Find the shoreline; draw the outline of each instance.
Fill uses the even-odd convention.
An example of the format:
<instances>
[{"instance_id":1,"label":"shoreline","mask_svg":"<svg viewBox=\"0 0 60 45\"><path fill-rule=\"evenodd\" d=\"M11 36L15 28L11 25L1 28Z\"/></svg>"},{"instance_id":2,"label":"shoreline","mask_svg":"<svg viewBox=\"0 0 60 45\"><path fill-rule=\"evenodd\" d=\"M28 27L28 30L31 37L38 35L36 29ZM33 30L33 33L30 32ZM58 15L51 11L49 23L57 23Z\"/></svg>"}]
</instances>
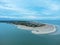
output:
<instances>
[{"instance_id":1,"label":"shoreline","mask_svg":"<svg viewBox=\"0 0 60 45\"><path fill-rule=\"evenodd\" d=\"M18 28L26 30L32 30L30 31L34 34L47 34L52 33L56 31L56 26L54 25L46 24L46 26L44 27L33 27L35 28L26 26L20 25L16 25L17 27Z\"/></svg>"}]
</instances>

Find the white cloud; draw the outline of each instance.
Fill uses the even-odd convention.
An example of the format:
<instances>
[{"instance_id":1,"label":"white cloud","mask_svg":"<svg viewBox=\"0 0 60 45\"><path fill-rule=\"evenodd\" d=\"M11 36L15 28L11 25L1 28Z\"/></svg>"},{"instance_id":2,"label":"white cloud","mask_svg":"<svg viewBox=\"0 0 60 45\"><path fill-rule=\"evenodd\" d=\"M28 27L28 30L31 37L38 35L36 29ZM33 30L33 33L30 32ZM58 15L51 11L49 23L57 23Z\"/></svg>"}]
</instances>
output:
<instances>
[{"instance_id":1,"label":"white cloud","mask_svg":"<svg viewBox=\"0 0 60 45\"><path fill-rule=\"evenodd\" d=\"M10 19L15 20L13 19L22 20L59 20L60 18L60 16L54 16L56 17L52 16L34 16L31 15L27 16L0 16L0 18Z\"/></svg>"},{"instance_id":2,"label":"white cloud","mask_svg":"<svg viewBox=\"0 0 60 45\"><path fill-rule=\"evenodd\" d=\"M40 11L37 12L37 11L32 11L33 10L25 9L24 7L21 8L21 7L19 7L17 5L15 5L15 3L13 2L13 0L2 0L2 2L5 2L6 3L4 7L3 5L0 5L0 9L7 9L7 10L13 10L21 14L24 16L24 15L27 16L28 15L28 18L36 18L36 16L40 17L39 19L44 19L44 18L47 19L47 18L44 17L41 17L42 14L44 16L44 15L51 15L51 13L52 13L59 10L59 5L58 4L52 3L52 1L49 0L45 0L43 2L41 2L42 0L37 0L37 1L33 0L34 2L31 3L35 3L32 6L35 8L37 5L38 7L42 7L43 8L43 7L46 8L46 10ZM28 3L27 5L29 5ZM31 15L30 17L29 15ZM35 4L37 4L35 5ZM40 13L42 13L40 14ZM37 15L35 16L35 15ZM49 18L50 19L50 17ZM41 3L40 2L41 2ZM21 4L22 5L22 4ZM25 6L25 5L24 5ZM35 6L35 7L34 6ZM31 8L32 8L32 7ZM36 9L37 10L37 9ZM39 15L39 16L38 15Z\"/></svg>"},{"instance_id":3,"label":"white cloud","mask_svg":"<svg viewBox=\"0 0 60 45\"><path fill-rule=\"evenodd\" d=\"M29 19L34 19L38 17L32 15L30 16L24 16L24 18Z\"/></svg>"},{"instance_id":4,"label":"white cloud","mask_svg":"<svg viewBox=\"0 0 60 45\"><path fill-rule=\"evenodd\" d=\"M51 4L50 7L51 10L54 11L58 11L60 9L59 5L55 4Z\"/></svg>"},{"instance_id":5,"label":"white cloud","mask_svg":"<svg viewBox=\"0 0 60 45\"><path fill-rule=\"evenodd\" d=\"M13 10L19 12L21 14L31 15L35 15L36 13L36 12L26 9L18 7L11 1L9 3L6 1L5 0L6 4L4 5L0 5L0 9L2 9Z\"/></svg>"}]
</instances>

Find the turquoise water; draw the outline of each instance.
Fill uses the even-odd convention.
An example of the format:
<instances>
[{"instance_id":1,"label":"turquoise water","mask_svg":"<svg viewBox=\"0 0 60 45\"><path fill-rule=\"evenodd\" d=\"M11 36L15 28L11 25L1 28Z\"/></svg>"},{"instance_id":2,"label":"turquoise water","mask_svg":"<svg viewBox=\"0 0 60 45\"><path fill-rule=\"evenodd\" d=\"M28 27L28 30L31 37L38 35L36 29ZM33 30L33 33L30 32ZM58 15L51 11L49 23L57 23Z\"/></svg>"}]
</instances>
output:
<instances>
[{"instance_id":1,"label":"turquoise water","mask_svg":"<svg viewBox=\"0 0 60 45\"><path fill-rule=\"evenodd\" d=\"M45 21L42 21L41 22L50 23L58 26L56 27L57 29L58 30L54 33L44 35L32 34L31 31L23 30L24 29L19 29L15 26L10 24L2 23L0 23L0 45L60 45L60 26L59 28L60 24L60 23L59 19L58 21L55 20L53 21L49 20L51 21L47 20L43 20ZM39 21L37 21L39 22L41 21Z\"/></svg>"}]
</instances>

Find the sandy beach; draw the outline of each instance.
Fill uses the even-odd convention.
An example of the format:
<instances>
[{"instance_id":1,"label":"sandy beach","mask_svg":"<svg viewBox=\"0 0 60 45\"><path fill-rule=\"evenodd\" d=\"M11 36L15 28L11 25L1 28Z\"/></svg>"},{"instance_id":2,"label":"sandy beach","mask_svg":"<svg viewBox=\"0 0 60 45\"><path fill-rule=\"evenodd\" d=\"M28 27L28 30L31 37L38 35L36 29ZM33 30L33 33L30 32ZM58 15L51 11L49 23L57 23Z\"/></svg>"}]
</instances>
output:
<instances>
[{"instance_id":1,"label":"sandy beach","mask_svg":"<svg viewBox=\"0 0 60 45\"><path fill-rule=\"evenodd\" d=\"M20 25L16 25L17 27L18 28L26 30L31 30L32 33L37 34L45 34L52 33L56 31L56 29L55 25L51 25L47 24L45 26L39 27L31 27Z\"/></svg>"}]
</instances>

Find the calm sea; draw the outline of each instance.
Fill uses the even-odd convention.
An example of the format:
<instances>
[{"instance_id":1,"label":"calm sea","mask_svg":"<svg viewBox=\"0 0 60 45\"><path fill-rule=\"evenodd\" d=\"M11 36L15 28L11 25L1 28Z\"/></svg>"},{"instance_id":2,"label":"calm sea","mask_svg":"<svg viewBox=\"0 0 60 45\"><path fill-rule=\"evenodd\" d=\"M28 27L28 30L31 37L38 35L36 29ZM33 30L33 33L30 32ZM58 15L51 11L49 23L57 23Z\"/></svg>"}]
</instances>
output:
<instances>
[{"instance_id":1,"label":"calm sea","mask_svg":"<svg viewBox=\"0 0 60 45\"><path fill-rule=\"evenodd\" d=\"M49 23L53 24L57 26L56 29L57 27L57 31L53 33L49 34L42 35L38 34L40 35L36 34L32 34L31 31L23 30L24 29L19 29L15 26L10 24L2 23L0 23L0 45L60 45L60 21L58 20L47 20L41 21L41 20L37 22L40 22L45 23L43 22L48 23Z\"/></svg>"}]
</instances>

